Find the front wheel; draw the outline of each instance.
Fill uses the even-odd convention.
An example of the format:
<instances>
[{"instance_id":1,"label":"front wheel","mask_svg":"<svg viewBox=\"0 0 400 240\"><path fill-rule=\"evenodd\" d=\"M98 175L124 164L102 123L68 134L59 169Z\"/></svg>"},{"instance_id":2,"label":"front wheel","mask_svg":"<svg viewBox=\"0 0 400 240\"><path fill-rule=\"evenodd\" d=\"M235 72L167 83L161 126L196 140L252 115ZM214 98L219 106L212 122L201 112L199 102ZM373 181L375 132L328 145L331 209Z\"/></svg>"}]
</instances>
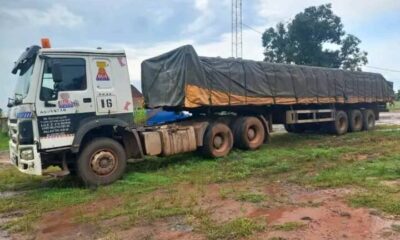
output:
<instances>
[{"instance_id":1,"label":"front wheel","mask_svg":"<svg viewBox=\"0 0 400 240\"><path fill-rule=\"evenodd\" d=\"M87 145L79 155L77 165L77 172L79 176L85 184L93 186L104 185L110 184L121 178L126 168L126 154L121 144L114 140L109 138L97 138L88 143Z\"/></svg>"}]
</instances>

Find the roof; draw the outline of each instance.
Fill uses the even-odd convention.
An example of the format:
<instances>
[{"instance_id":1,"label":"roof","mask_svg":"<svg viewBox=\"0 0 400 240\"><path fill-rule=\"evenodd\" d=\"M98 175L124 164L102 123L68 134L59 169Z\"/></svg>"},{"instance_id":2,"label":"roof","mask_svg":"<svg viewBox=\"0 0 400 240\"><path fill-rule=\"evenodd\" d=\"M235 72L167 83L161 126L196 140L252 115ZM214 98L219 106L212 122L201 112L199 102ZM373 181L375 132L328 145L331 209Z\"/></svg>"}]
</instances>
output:
<instances>
[{"instance_id":1,"label":"roof","mask_svg":"<svg viewBox=\"0 0 400 240\"><path fill-rule=\"evenodd\" d=\"M142 94L135 86L131 85L131 93L133 98L143 98L143 95Z\"/></svg>"},{"instance_id":2,"label":"roof","mask_svg":"<svg viewBox=\"0 0 400 240\"><path fill-rule=\"evenodd\" d=\"M115 55L113 54L122 55L120 54L125 55L125 51L122 49L106 49L108 50L102 49L66 49L48 48L44 48L40 49L41 54L42 53L69 53L67 54L74 53L94 54L106 54Z\"/></svg>"}]
</instances>

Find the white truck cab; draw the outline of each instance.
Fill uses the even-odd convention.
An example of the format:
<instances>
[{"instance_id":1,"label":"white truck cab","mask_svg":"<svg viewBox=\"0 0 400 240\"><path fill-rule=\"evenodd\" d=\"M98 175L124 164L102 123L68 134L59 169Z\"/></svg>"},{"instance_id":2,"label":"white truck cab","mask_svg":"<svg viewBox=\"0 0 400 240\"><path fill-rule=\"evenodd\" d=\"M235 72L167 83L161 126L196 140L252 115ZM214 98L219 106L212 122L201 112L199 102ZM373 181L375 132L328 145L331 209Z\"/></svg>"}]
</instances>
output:
<instances>
[{"instance_id":1,"label":"white truck cab","mask_svg":"<svg viewBox=\"0 0 400 240\"><path fill-rule=\"evenodd\" d=\"M42 48L38 46L33 46L26 49L16 63L12 72L17 75L17 86L13 97L9 101L10 112L9 110L10 157L12 162L23 172L40 176L48 154L54 157L54 154L68 148L72 152L77 152L87 132L92 129L106 124L114 126L127 127L133 124L133 109L128 69L125 53L123 50L104 50L100 49L88 50Z\"/></svg>"}]
</instances>

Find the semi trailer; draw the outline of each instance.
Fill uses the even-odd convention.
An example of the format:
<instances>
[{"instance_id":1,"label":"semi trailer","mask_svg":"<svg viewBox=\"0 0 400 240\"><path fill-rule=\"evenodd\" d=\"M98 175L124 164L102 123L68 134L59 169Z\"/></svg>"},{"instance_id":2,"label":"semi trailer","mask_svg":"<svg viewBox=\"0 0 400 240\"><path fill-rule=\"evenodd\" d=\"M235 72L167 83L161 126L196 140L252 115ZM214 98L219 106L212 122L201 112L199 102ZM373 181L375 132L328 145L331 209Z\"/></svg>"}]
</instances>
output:
<instances>
[{"instance_id":1,"label":"semi trailer","mask_svg":"<svg viewBox=\"0 0 400 240\"><path fill-rule=\"evenodd\" d=\"M221 58L199 57L192 46L185 46L142 62L142 89L146 108L162 108L169 111L189 111L191 116L166 124L138 126L133 121L133 106L126 55L123 50L106 50L100 49L86 50L50 48L49 40L44 39L41 46L29 46L16 62L11 72L17 76L17 85L14 95L9 100L9 137L10 160L20 171L28 174L43 175L48 166L59 166L61 170L58 175L74 174L89 185L108 185L123 176L127 163L145 160L145 156L168 156L197 150L208 157L224 157L235 147L246 150L255 150L268 141L273 124L283 124L289 132L301 133L310 129L326 130L339 135L347 133L373 129L380 112L386 108L386 103L393 99L392 85L379 74L285 64L276 64L231 58L225 59Z\"/></svg>"}]
</instances>

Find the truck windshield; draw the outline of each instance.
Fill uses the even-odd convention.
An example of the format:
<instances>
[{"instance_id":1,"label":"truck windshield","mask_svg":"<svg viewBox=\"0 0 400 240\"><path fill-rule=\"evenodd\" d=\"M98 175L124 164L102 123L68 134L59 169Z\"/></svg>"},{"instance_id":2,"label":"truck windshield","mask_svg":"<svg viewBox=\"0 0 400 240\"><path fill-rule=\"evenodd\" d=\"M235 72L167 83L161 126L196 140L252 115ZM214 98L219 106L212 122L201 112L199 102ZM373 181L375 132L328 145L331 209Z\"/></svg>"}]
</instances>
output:
<instances>
[{"instance_id":1,"label":"truck windshield","mask_svg":"<svg viewBox=\"0 0 400 240\"><path fill-rule=\"evenodd\" d=\"M17 82L14 94L14 100L17 105L24 98L25 98L29 90L30 83L34 65L34 63L33 63L29 66L24 67L26 68L19 69L17 76L16 74L17 80Z\"/></svg>"}]
</instances>

